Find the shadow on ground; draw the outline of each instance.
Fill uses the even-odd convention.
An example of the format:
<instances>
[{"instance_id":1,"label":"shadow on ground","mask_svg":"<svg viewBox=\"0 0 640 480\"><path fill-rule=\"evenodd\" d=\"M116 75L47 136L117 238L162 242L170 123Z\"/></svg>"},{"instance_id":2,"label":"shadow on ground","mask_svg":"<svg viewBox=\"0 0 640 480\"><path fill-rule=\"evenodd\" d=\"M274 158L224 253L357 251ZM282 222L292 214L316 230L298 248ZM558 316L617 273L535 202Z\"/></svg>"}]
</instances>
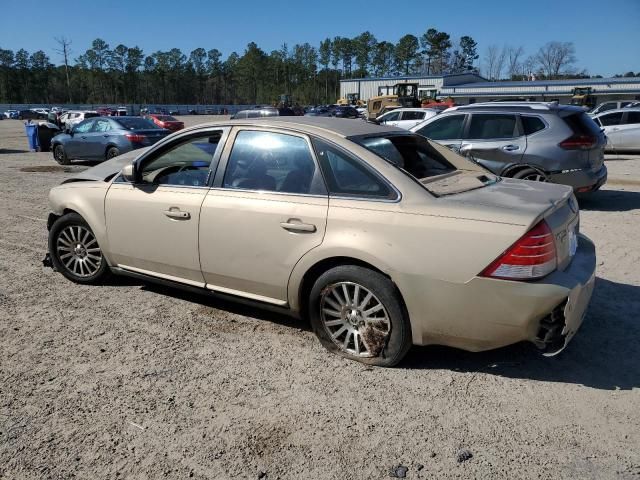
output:
<instances>
[{"instance_id":1,"label":"shadow on ground","mask_svg":"<svg viewBox=\"0 0 640 480\"><path fill-rule=\"evenodd\" d=\"M25 153L29 153L29 150L23 149L10 149L0 148L0 154L12 154Z\"/></svg>"},{"instance_id":2,"label":"shadow on ground","mask_svg":"<svg viewBox=\"0 0 640 480\"><path fill-rule=\"evenodd\" d=\"M414 347L400 366L406 368L445 369L464 372L481 372L505 377L578 384L598 389L611 390L629 390L640 387L640 287L597 278L594 293L587 316L581 328L564 351L556 357L546 358L539 354L534 347L524 343L488 352L471 353L445 347Z\"/></svg>"},{"instance_id":3,"label":"shadow on ground","mask_svg":"<svg viewBox=\"0 0 640 480\"><path fill-rule=\"evenodd\" d=\"M617 190L601 190L580 198L579 199L580 208L584 210L599 211L628 211L640 209L640 192Z\"/></svg>"}]
</instances>

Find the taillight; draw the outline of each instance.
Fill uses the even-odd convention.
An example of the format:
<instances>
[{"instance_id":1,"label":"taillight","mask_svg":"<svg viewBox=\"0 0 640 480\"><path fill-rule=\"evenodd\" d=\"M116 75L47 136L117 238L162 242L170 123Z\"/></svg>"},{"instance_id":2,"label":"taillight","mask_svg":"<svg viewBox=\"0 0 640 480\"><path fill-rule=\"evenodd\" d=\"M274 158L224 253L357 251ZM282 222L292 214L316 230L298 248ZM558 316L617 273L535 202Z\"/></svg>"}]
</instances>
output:
<instances>
[{"instance_id":1,"label":"taillight","mask_svg":"<svg viewBox=\"0 0 640 480\"><path fill-rule=\"evenodd\" d=\"M125 134L125 137L129 140L134 143L142 143L144 142L146 138L144 135L136 134Z\"/></svg>"},{"instance_id":2,"label":"taillight","mask_svg":"<svg viewBox=\"0 0 640 480\"><path fill-rule=\"evenodd\" d=\"M578 149L585 150L589 149L595 146L597 142L596 137L589 135L579 134L575 134L561 142L559 145L562 148L568 150L574 150Z\"/></svg>"},{"instance_id":3,"label":"taillight","mask_svg":"<svg viewBox=\"0 0 640 480\"><path fill-rule=\"evenodd\" d=\"M553 234L547 223L543 220L536 225L500 256L481 272L480 276L502 279L517 280L530 280L542 278L555 270L557 265L556 249Z\"/></svg>"}]
</instances>

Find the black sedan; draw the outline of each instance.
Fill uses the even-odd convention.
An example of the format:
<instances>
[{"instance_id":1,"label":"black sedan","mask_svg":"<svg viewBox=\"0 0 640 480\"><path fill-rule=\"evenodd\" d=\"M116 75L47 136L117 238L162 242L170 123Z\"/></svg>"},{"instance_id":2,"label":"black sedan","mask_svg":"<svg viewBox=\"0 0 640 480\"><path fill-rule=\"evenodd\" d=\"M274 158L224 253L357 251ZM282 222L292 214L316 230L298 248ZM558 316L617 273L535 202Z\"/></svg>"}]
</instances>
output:
<instances>
[{"instance_id":1,"label":"black sedan","mask_svg":"<svg viewBox=\"0 0 640 480\"><path fill-rule=\"evenodd\" d=\"M148 120L138 117L120 116L122 117L97 117L87 119L79 123L66 133L56 135L51 141L51 146L54 158L59 164L69 164L72 159L99 160L106 160L135 149L150 146L171 133L169 130L162 129Z\"/></svg>"}]
</instances>

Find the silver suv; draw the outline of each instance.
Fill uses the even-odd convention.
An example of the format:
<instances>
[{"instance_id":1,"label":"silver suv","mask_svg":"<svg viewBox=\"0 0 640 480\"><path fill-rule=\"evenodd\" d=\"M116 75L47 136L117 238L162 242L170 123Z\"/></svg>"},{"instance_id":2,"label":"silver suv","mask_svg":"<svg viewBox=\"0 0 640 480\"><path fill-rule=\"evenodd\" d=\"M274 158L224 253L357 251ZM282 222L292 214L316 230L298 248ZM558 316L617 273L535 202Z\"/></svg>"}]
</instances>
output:
<instances>
[{"instance_id":1,"label":"silver suv","mask_svg":"<svg viewBox=\"0 0 640 480\"><path fill-rule=\"evenodd\" d=\"M598 190L607 180L607 171L604 160L605 135L592 119L586 114L583 108L553 103L519 102L499 102L495 103L474 104L450 108L438 116L416 125L410 131L423 135L467 156L496 174L507 177L564 184L572 187L577 194Z\"/></svg>"}]
</instances>

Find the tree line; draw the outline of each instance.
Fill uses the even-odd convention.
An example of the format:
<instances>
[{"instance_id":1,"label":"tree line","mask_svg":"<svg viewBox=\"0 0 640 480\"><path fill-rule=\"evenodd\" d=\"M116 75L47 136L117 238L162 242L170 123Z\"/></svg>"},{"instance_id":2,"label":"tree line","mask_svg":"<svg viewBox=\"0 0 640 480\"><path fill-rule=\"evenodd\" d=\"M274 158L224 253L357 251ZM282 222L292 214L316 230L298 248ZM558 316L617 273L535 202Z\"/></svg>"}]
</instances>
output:
<instances>
[{"instance_id":1,"label":"tree line","mask_svg":"<svg viewBox=\"0 0 640 480\"><path fill-rule=\"evenodd\" d=\"M477 72L492 80L542 78L562 78L568 75L586 74L575 70L575 49L572 43L550 42L525 59L523 47L489 45L481 60L475 39L465 35L456 40L445 32L430 27L422 36L405 35L396 43L377 39L368 31L352 38L342 37L326 38L316 47L306 43L283 47L268 53L251 41L242 54L234 52L224 58L218 49L197 48L187 54L178 48L146 54L140 47L121 44L112 47L100 38L94 40L90 48L73 58L72 42L64 37L54 39L61 64L55 65L44 51L28 52L24 49L15 51L0 48L0 103L177 104L249 104L272 103L282 94L290 94L301 104L334 103L338 96L340 79L400 75L434 75L465 72Z\"/></svg>"}]
</instances>

